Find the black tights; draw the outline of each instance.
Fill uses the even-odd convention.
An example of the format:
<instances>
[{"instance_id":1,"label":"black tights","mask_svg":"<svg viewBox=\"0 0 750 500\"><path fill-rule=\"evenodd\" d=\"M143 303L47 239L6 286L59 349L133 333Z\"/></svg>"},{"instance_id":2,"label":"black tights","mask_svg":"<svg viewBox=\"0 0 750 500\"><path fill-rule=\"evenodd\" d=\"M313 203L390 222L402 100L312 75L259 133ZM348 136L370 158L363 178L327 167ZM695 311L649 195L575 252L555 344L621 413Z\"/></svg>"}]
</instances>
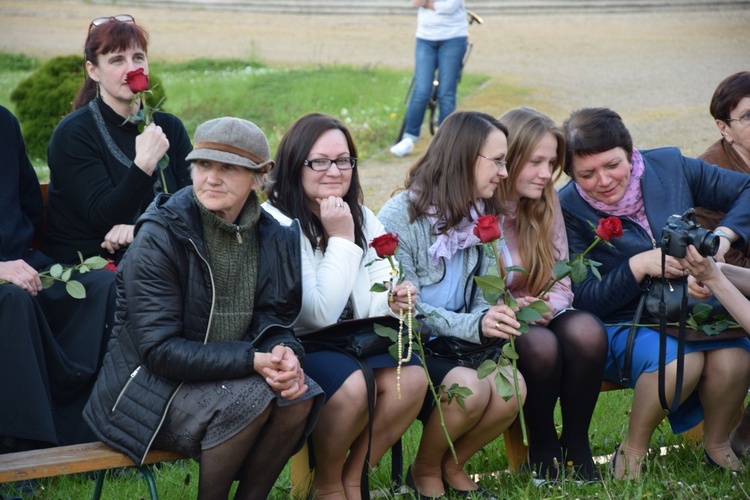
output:
<instances>
[{"instance_id":1,"label":"black tights","mask_svg":"<svg viewBox=\"0 0 750 500\"><path fill-rule=\"evenodd\" d=\"M578 472L588 477L593 473L594 467L588 436L588 429L597 400L604 371L607 351L607 337L603 325L594 315L583 311L566 311L544 327L532 325L529 331L516 340L516 347L519 355L518 366L526 381L527 387L527 397L524 407L530 442L529 457L530 466L542 477L556 478L558 474L554 463L564 466L563 458L566 462L571 462ZM563 430L559 440L554 423L554 407L559 397L561 406Z\"/></svg>"},{"instance_id":2,"label":"black tights","mask_svg":"<svg viewBox=\"0 0 750 500\"><path fill-rule=\"evenodd\" d=\"M255 420L236 435L217 446L202 452L199 474L199 500L227 499L233 480L240 480L234 499L266 499L276 480L302 438L314 399L310 399L290 406L279 407L272 404Z\"/></svg>"}]
</instances>

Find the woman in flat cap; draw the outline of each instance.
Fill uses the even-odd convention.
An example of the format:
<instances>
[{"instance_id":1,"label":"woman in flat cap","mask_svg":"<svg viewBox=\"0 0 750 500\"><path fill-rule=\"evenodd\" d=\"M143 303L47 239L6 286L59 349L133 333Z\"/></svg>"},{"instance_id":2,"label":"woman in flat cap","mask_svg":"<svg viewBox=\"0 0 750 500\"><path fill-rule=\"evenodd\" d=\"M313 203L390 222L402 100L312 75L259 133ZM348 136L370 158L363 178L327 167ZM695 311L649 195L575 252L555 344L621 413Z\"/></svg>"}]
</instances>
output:
<instances>
[{"instance_id":1,"label":"woman in flat cap","mask_svg":"<svg viewBox=\"0 0 750 500\"><path fill-rule=\"evenodd\" d=\"M301 298L299 230L296 226L283 227L261 210L256 192L274 165L266 137L258 127L245 120L225 117L209 121L197 127L194 149L187 157L191 164L193 184L170 196L161 194L136 224L134 239L118 269L118 309L113 338L93 394L83 416L101 440L130 456L136 464L141 464L150 448L181 451L200 461L198 498L226 498L235 479L240 481L234 498L266 498L290 456L300 448L315 422L324 397L318 385L305 377L302 367L304 352L290 327L299 314Z\"/></svg>"}]
</instances>

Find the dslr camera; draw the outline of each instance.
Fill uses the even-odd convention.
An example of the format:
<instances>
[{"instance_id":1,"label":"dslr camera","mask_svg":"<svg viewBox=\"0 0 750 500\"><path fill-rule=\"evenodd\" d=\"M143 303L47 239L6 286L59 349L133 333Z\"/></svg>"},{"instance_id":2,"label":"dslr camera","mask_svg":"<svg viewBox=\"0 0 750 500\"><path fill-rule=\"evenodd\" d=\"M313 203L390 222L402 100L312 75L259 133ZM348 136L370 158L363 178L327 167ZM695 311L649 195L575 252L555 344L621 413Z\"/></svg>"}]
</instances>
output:
<instances>
[{"instance_id":1,"label":"dslr camera","mask_svg":"<svg viewBox=\"0 0 750 500\"><path fill-rule=\"evenodd\" d=\"M661 249L665 254L678 258L683 258L686 256L687 246L692 244L703 257L714 256L719 248L719 237L710 230L700 227L695 220L695 210L691 208L681 215L672 215L667 221L666 225L662 230Z\"/></svg>"}]
</instances>

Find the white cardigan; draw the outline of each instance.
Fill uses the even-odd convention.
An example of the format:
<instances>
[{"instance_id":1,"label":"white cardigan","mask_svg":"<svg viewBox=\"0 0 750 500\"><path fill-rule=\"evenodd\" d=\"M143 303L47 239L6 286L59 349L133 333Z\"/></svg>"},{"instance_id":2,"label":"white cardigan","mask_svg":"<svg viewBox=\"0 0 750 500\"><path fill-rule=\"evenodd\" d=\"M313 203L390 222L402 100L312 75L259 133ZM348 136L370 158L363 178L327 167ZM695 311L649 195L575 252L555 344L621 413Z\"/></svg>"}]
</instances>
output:
<instances>
[{"instance_id":1,"label":"white cardigan","mask_svg":"<svg viewBox=\"0 0 750 500\"><path fill-rule=\"evenodd\" d=\"M386 282L390 277L391 268L387 259L379 260L374 250L368 246L367 253L362 259L363 250L354 243L339 237L330 238L325 253L313 249L311 243L301 232L302 276L303 295L301 312L294 327L296 333L304 334L337 322L350 296L355 318L361 318L386 315L397 316L389 306L387 293L370 292L370 288L373 284ZM364 215L364 225L363 229L368 245L372 239L385 233L384 227L370 209L360 205ZM290 225L293 220L266 201L261 206L283 225ZM373 260L377 260L369 266L364 266Z\"/></svg>"}]
</instances>

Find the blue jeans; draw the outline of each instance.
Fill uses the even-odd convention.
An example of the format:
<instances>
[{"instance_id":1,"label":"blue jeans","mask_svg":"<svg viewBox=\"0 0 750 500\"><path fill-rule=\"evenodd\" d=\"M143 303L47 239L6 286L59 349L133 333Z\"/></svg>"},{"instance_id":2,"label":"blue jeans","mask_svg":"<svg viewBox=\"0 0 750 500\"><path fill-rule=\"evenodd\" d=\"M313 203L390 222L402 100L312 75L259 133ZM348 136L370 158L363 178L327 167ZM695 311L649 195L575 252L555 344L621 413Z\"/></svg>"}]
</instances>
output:
<instances>
[{"instance_id":1,"label":"blue jeans","mask_svg":"<svg viewBox=\"0 0 750 500\"><path fill-rule=\"evenodd\" d=\"M459 37L440 41L431 41L416 38L415 56L414 85L406 113L406 124L404 136L409 136L414 140L418 139L428 102L432 92L433 82L437 71L439 83L437 95L439 110L439 124L456 108L456 93L461 65L467 46L467 37Z\"/></svg>"}]
</instances>

